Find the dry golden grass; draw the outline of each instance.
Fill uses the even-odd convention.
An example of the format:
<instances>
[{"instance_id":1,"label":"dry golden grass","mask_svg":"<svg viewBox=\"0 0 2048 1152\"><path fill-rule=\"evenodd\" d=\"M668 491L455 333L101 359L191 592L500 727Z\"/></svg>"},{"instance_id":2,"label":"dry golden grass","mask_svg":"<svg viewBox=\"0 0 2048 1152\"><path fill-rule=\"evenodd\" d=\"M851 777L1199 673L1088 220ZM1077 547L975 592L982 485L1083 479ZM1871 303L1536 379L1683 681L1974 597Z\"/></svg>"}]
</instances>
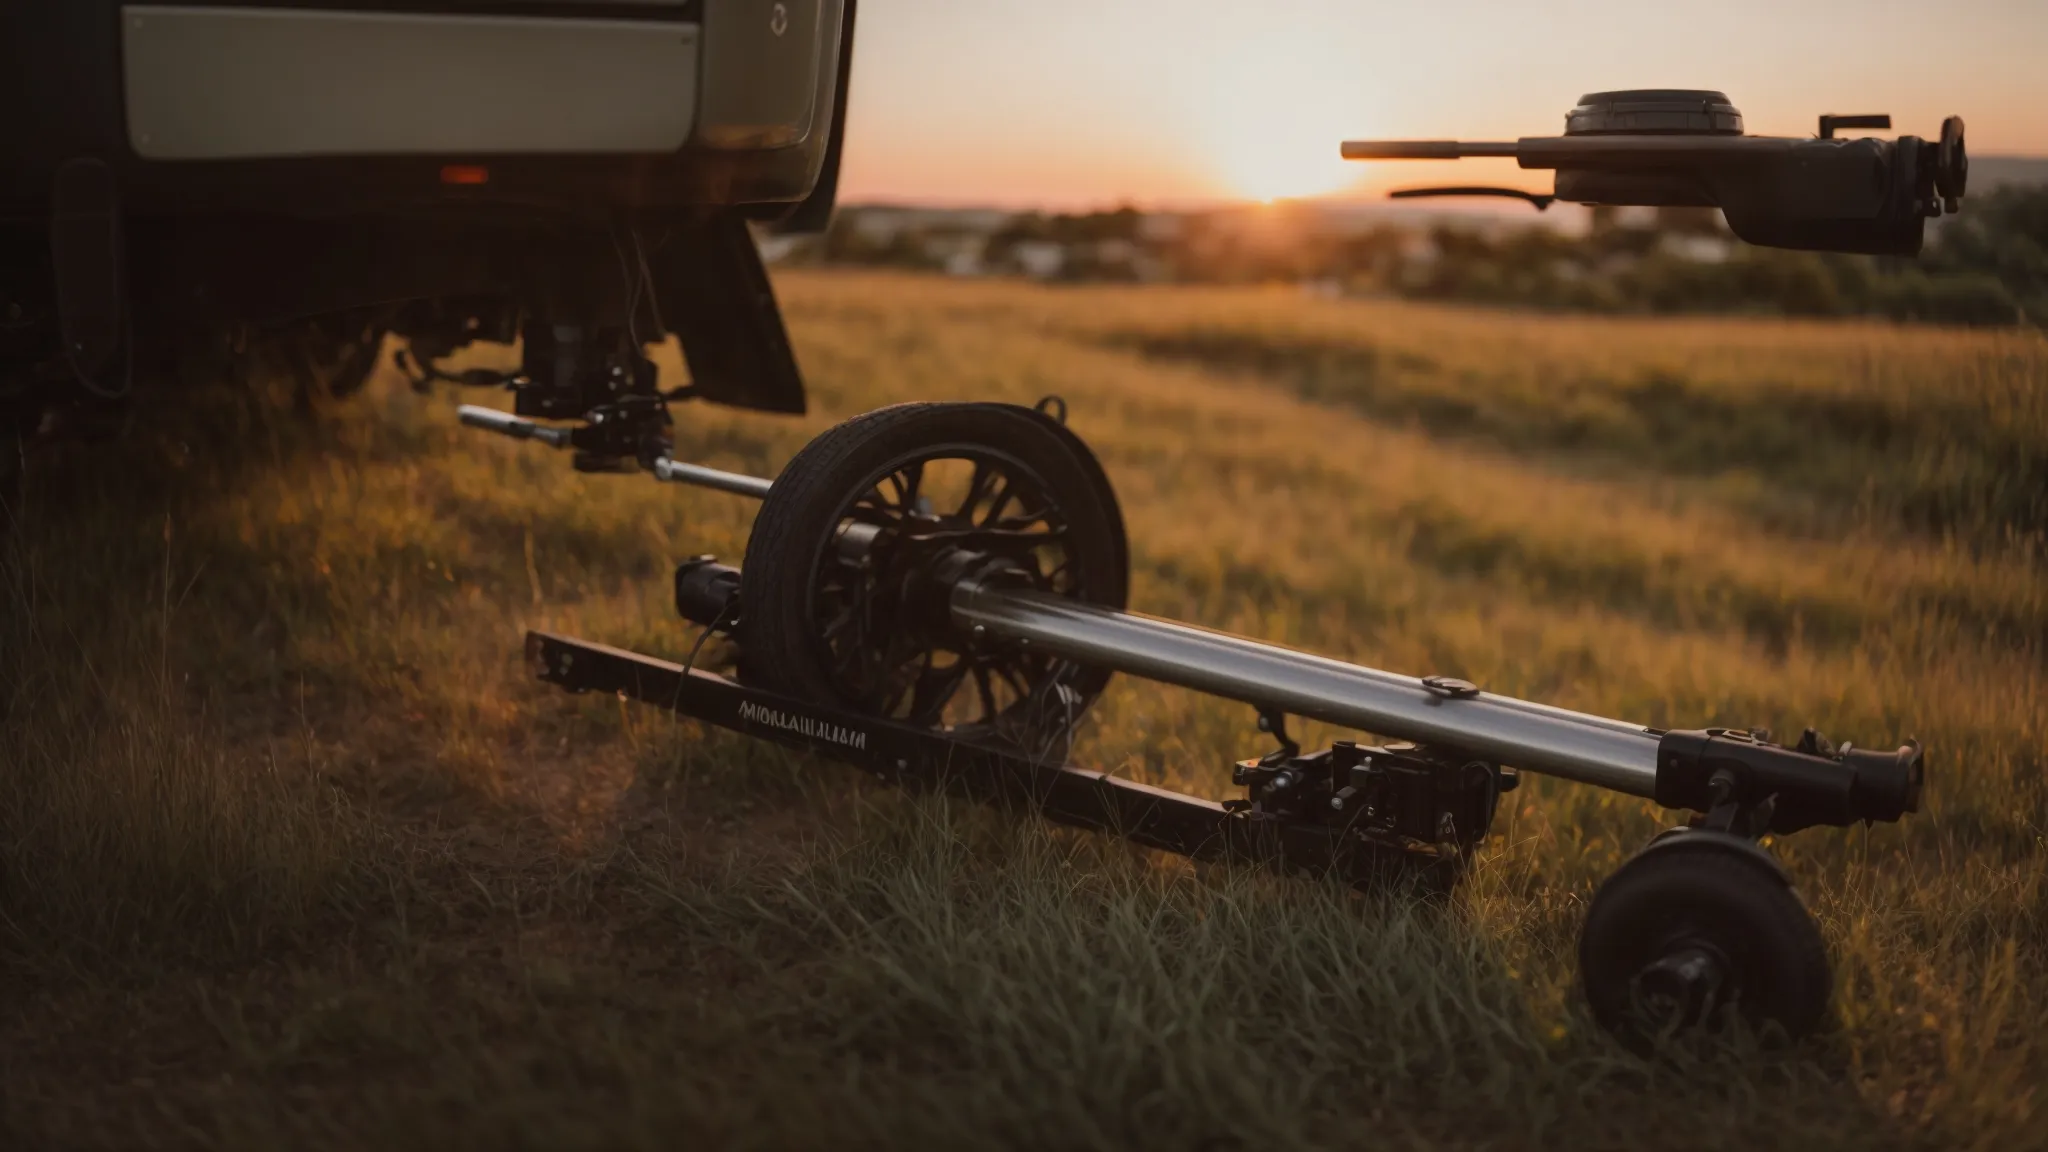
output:
<instances>
[{"instance_id":1,"label":"dry golden grass","mask_svg":"<svg viewBox=\"0 0 2048 1152\"><path fill-rule=\"evenodd\" d=\"M1406 671L1463 674L1497 690L1652 723L1813 725L1868 745L1918 735L1931 749L1927 811L1899 826L1801 834L1776 844L1822 922L1838 970L1837 1030L1789 1055L1702 1053L1666 1067L1625 1058L1583 1018L1570 983L1576 925L1594 886L1669 817L1638 801L1546 780L1518 792L1473 879L1447 910L1186 866L1106 842L898 797L818 766L616 702L563 697L526 682L515 654L522 629L540 626L669 654L691 639L666 602L668 567L698 551L739 556L753 508L739 498L571 473L557 455L456 430L453 395L419 399L388 380L314 426L250 403L124 445L120 470L85 452L44 463L10 548L0 693L10 765L0 790L4 978L23 1006L0 1041L1 1120L31 1145L1184 1147L1382 1144L2039 1146L2048 1057L2048 684L2048 342L2039 335L1729 321L1612 321L1311 300L1283 290L1070 289L813 272L780 283L814 406L804 421L683 410L680 450L703 463L767 474L828 423L900 399L1064 397L1116 483L1133 537L1137 607ZM1217 796L1230 760L1260 749L1245 708L1120 679L1097 711L1078 759Z\"/></svg>"}]
</instances>

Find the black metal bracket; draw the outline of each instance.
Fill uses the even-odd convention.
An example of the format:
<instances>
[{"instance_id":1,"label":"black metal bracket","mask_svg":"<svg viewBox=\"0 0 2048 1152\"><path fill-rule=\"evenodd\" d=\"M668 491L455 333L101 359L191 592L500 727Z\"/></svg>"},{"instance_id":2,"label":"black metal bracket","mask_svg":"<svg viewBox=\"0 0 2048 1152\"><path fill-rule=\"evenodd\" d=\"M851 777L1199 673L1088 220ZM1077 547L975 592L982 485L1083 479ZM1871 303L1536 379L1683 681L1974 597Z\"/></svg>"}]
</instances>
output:
<instances>
[{"instance_id":1,"label":"black metal bracket","mask_svg":"<svg viewBox=\"0 0 2048 1152\"><path fill-rule=\"evenodd\" d=\"M1888 130L1893 126L1890 114L1858 114L1852 115L1824 114L1819 117L1818 138L1823 139L1833 139L1837 130L1843 128L1872 129Z\"/></svg>"},{"instance_id":2,"label":"black metal bracket","mask_svg":"<svg viewBox=\"0 0 2048 1152\"><path fill-rule=\"evenodd\" d=\"M1467 680L1439 675L1431 675L1421 679L1422 686L1434 695L1449 699L1463 699L1477 697L1481 691L1477 685Z\"/></svg>"},{"instance_id":3,"label":"black metal bracket","mask_svg":"<svg viewBox=\"0 0 2048 1152\"><path fill-rule=\"evenodd\" d=\"M1788 833L1816 825L1843 826L1865 821L1896 821L1905 813L1917 811L1924 778L1923 752L1916 740L1890 751L1837 747L1811 729L1792 748L1771 744L1764 730L1708 729L1664 732L1659 740L1655 801L1666 807L1706 813L1706 826L1741 834Z\"/></svg>"},{"instance_id":4,"label":"black metal bracket","mask_svg":"<svg viewBox=\"0 0 2048 1152\"><path fill-rule=\"evenodd\" d=\"M1389 199L1412 199L1442 197L1491 197L1520 199L1530 204L1539 211L1545 211L1558 198L1553 194L1534 193L1515 188L1484 186L1447 186L1443 187L1424 187L1400 189L1389 193Z\"/></svg>"},{"instance_id":5,"label":"black metal bracket","mask_svg":"<svg viewBox=\"0 0 2048 1152\"><path fill-rule=\"evenodd\" d=\"M927 730L803 702L682 665L582 640L538 631L526 635L526 661L539 679L574 692L606 692L668 709L739 733L849 764L897 786L1027 809L1059 823L1100 831L1194 859L1253 862L1291 872L1333 875L1359 888L1405 879L1433 892L1447 890L1462 871L1462 860L1372 840L1347 827L1287 820L1063 764L1043 763L971 732Z\"/></svg>"},{"instance_id":6,"label":"black metal bracket","mask_svg":"<svg viewBox=\"0 0 2048 1152\"><path fill-rule=\"evenodd\" d=\"M1261 759L1261 764L1278 764L1300 756L1300 746L1287 731L1285 714L1274 708L1259 708L1257 726L1260 731L1272 735L1278 744L1277 748Z\"/></svg>"}]
</instances>

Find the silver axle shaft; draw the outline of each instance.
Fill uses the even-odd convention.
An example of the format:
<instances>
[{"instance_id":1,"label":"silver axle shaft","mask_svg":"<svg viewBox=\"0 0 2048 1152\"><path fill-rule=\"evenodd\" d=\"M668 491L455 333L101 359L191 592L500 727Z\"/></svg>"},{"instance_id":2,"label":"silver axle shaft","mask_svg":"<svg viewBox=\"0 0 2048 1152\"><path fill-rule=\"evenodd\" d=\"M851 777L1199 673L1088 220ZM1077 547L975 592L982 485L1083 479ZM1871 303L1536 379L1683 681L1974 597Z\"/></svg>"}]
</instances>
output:
<instances>
[{"instance_id":1,"label":"silver axle shaft","mask_svg":"<svg viewBox=\"0 0 2048 1152\"><path fill-rule=\"evenodd\" d=\"M1659 736L1643 726L1487 693L1449 695L1417 679L1152 617L1099 607L1041 592L967 580L955 585L950 604L953 622L972 635L1001 638L1078 663L1110 669L1341 726L1464 751L1506 764L1644 797L1655 795Z\"/></svg>"}]
</instances>

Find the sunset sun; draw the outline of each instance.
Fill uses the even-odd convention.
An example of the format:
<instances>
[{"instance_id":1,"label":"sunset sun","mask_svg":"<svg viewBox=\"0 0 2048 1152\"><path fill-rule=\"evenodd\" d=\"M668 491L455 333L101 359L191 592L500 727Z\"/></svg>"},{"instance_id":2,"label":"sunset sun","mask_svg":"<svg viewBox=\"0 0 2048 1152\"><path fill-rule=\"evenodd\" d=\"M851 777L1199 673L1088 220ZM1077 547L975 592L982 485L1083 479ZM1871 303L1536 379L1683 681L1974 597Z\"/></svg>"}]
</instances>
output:
<instances>
[{"instance_id":1,"label":"sunset sun","mask_svg":"<svg viewBox=\"0 0 2048 1152\"><path fill-rule=\"evenodd\" d=\"M1364 174L1339 156L1339 143L1348 134L1355 135L1362 120L1354 98L1328 69L1303 69L1297 52L1251 42L1218 64L1203 93L1203 110L1191 127L1188 148L1202 160L1219 193L1259 201L1326 195L1338 191Z\"/></svg>"},{"instance_id":2,"label":"sunset sun","mask_svg":"<svg viewBox=\"0 0 2048 1152\"><path fill-rule=\"evenodd\" d=\"M1209 153L1218 184L1231 195L1261 201L1319 196L1338 191L1361 174L1337 156L1336 135L1301 130L1292 125L1277 125L1266 131L1251 130L1223 135L1212 142Z\"/></svg>"}]
</instances>

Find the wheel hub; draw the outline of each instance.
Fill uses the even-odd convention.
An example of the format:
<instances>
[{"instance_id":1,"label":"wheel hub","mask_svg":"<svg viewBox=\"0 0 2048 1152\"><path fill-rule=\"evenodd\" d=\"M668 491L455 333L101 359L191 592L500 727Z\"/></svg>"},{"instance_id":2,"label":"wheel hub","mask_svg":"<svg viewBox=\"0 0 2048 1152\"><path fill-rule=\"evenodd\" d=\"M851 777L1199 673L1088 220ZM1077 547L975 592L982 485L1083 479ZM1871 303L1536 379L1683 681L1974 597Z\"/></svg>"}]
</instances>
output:
<instances>
[{"instance_id":1,"label":"wheel hub","mask_svg":"<svg viewBox=\"0 0 2048 1152\"><path fill-rule=\"evenodd\" d=\"M1678 943L1638 973L1633 983L1636 1008L1648 1021L1688 1028L1710 1018L1726 999L1721 995L1728 970L1727 958L1721 950L1704 941L1687 940Z\"/></svg>"},{"instance_id":2,"label":"wheel hub","mask_svg":"<svg viewBox=\"0 0 2048 1152\"><path fill-rule=\"evenodd\" d=\"M1044 485L1023 463L986 450L938 450L893 465L847 503L835 546L823 556L814 582L814 618L828 653L835 684L849 698L915 724L976 723L1000 729L1041 728L1048 700L1058 703L1063 666L1016 646L993 644L951 626L949 590L961 578L997 578L1064 594L1073 591L1065 561L1066 518L1044 494ZM954 493L934 492L929 473L942 464L967 464L972 470Z\"/></svg>"}]
</instances>

